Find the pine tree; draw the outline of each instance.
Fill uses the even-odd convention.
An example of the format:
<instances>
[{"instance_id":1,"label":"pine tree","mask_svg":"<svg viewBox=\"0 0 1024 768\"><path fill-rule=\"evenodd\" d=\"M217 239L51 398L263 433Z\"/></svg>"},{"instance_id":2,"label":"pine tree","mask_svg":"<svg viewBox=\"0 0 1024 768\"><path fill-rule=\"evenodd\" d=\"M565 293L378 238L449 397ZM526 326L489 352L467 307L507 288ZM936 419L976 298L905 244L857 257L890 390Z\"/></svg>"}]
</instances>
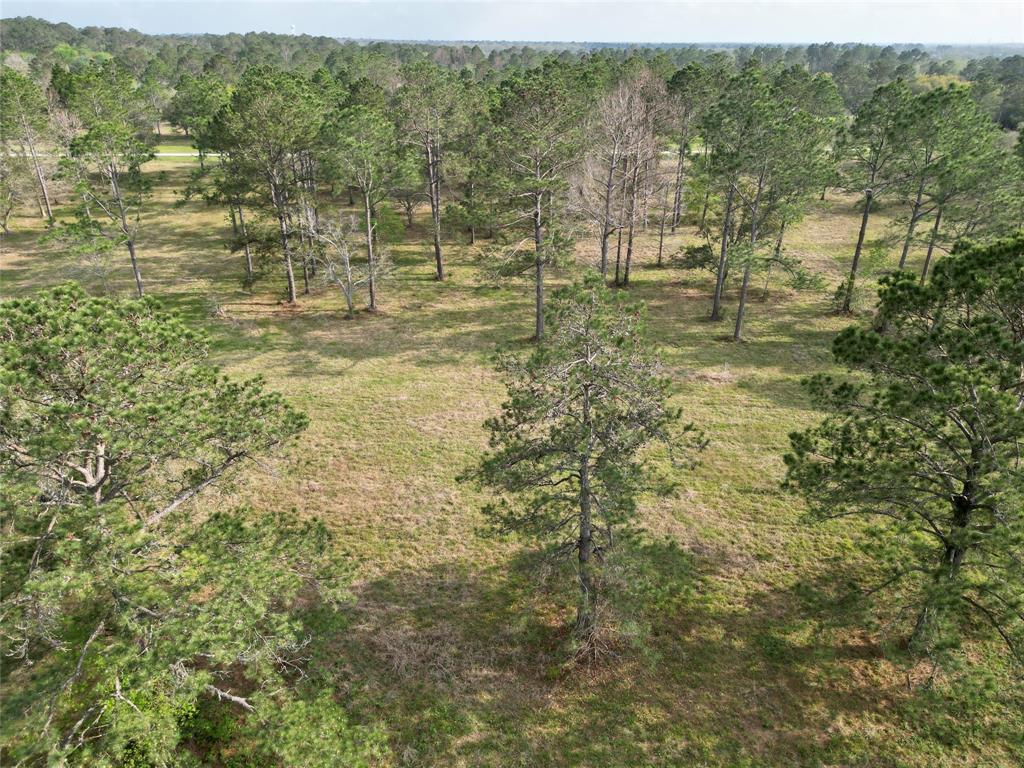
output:
<instances>
[{"instance_id":1,"label":"pine tree","mask_svg":"<svg viewBox=\"0 0 1024 768\"><path fill-rule=\"evenodd\" d=\"M76 210L76 221L57 233L73 240L91 237L98 233L128 250L138 296L145 294L136 246L142 210L151 186L142 171L142 165L153 157L148 131L150 126L145 103L128 73L110 61L70 75L62 83L61 98L82 124L85 130L70 141L68 156L63 162L65 173L72 178L81 203Z\"/></svg>"},{"instance_id":2,"label":"pine tree","mask_svg":"<svg viewBox=\"0 0 1024 768\"><path fill-rule=\"evenodd\" d=\"M371 311L377 309L376 278L379 272L376 235L381 203L390 195L393 188L407 178L416 174L416 170L410 166L408 155L401 152L398 144L395 126L384 113L371 107L357 105L336 110L326 121L321 135L321 144L324 148L323 163L328 177L339 180L359 191L363 209L363 225L367 258L369 305Z\"/></svg>"},{"instance_id":3,"label":"pine tree","mask_svg":"<svg viewBox=\"0 0 1024 768\"><path fill-rule=\"evenodd\" d=\"M42 213L49 222L54 220L50 190L47 184L47 175L40 146L49 139L51 132L46 98L41 89L27 77L6 66L0 69L0 137L2 141L2 149L8 157L18 155L31 169L39 190Z\"/></svg>"},{"instance_id":4,"label":"pine tree","mask_svg":"<svg viewBox=\"0 0 1024 768\"><path fill-rule=\"evenodd\" d=\"M404 84L397 93L397 110L401 140L414 144L421 153L427 181L427 195L430 202L436 279L444 280L445 274L441 243L442 185L447 152L456 144L467 124L463 86L460 80L431 62L417 62L403 69Z\"/></svg>"},{"instance_id":5,"label":"pine tree","mask_svg":"<svg viewBox=\"0 0 1024 768\"><path fill-rule=\"evenodd\" d=\"M212 485L227 483L239 467L293 440L307 420L258 380L232 381L208 364L209 341L148 297L127 301L91 298L73 284L0 305L0 506L4 536L2 541L5 680L21 692L18 701L5 702L5 760L22 764L167 765L182 751L190 717L201 702L244 717L256 727L251 740L267 753L253 764L275 763L297 727L290 719L300 701L292 683L309 636L292 608L298 595L330 605L344 598L344 567L332 552L324 525L279 514L260 518L244 511L223 511L204 502ZM319 764L359 764L360 735L345 723L343 711L326 704L340 742L353 752Z\"/></svg>"},{"instance_id":6,"label":"pine tree","mask_svg":"<svg viewBox=\"0 0 1024 768\"><path fill-rule=\"evenodd\" d=\"M873 203L883 192L900 178L896 163L905 147L906 113L911 101L910 91L901 79L879 88L858 110L852 125L844 138L841 150L843 185L847 190L863 192L861 223L848 278L842 287L843 298L841 308L844 313L851 311L867 227Z\"/></svg>"},{"instance_id":7,"label":"pine tree","mask_svg":"<svg viewBox=\"0 0 1024 768\"><path fill-rule=\"evenodd\" d=\"M929 652L957 646L963 637L987 626L1000 636L1015 657L1024 661L1024 478L1019 451L1024 428L1024 235L991 246L965 248L938 264L930 280L923 285L904 271L883 279L878 319L873 328L851 327L839 335L833 347L837 360L859 375L849 378L813 377L808 384L817 403L831 413L819 426L791 436L792 453L787 456L787 485L805 497L816 520L868 519L874 523L861 542L878 563L866 595L889 589L897 618L911 616L911 648Z\"/></svg>"},{"instance_id":8,"label":"pine tree","mask_svg":"<svg viewBox=\"0 0 1024 768\"><path fill-rule=\"evenodd\" d=\"M229 104L219 111L211 128L211 148L231 153L235 171L247 180L251 189L261 191L264 204L276 217L287 283L287 300L293 304L297 297L293 258L293 220L297 218L297 199L301 192L296 169L301 157L315 149L324 117L324 105L308 80L300 74L265 66L248 68L232 94Z\"/></svg>"},{"instance_id":9,"label":"pine tree","mask_svg":"<svg viewBox=\"0 0 1024 768\"><path fill-rule=\"evenodd\" d=\"M494 177L494 190L506 214L505 223L508 230L516 230L527 221L530 233L505 253L504 271L512 275L533 270L535 287L535 338L542 339L544 332L544 270L567 245L559 226L564 211L558 200L567 187L566 175L579 159L582 151L582 100L579 86L568 67L553 65L545 68L516 74L501 83L492 106L490 144ZM529 241L532 245L532 255L522 246Z\"/></svg>"},{"instance_id":10,"label":"pine tree","mask_svg":"<svg viewBox=\"0 0 1024 768\"><path fill-rule=\"evenodd\" d=\"M508 395L500 416L488 421L491 448L474 475L483 485L515 495L515 502L499 502L485 510L500 532L518 531L533 536L560 556L575 555L578 589L575 635L588 653L598 625L601 562L610 554L616 530L636 516L637 494L650 488L650 475L640 453L646 447L660 442L677 455L689 458L704 446L703 438L690 425L675 431L681 412L668 404L668 383L656 358L647 351L642 308L611 292L598 275L555 292L547 311L551 332L525 361L510 354L500 357L499 370L505 375Z\"/></svg>"}]
</instances>

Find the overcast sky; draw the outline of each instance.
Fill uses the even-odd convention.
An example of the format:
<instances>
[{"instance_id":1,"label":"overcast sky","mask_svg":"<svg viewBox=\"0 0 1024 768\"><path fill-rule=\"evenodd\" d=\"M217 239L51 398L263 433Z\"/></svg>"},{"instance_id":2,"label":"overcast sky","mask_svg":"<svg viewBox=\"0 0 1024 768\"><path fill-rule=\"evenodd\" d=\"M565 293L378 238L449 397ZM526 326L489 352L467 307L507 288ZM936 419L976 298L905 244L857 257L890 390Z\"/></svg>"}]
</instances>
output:
<instances>
[{"instance_id":1,"label":"overcast sky","mask_svg":"<svg viewBox=\"0 0 1024 768\"><path fill-rule=\"evenodd\" d=\"M903 0L895 3L878 0L824 0L806 1L751 0L651 2L647 0L516 2L508 0L464 0L455 3L432 0L365 0L359 3L342 0L226 0L151 0L140 2L129 0L1 0L2 17L30 15L80 26L92 25L130 27L149 33L194 32L214 33L260 31L307 33L339 37L409 40L521 40L651 42L817 42L1024 43L1024 0Z\"/></svg>"}]
</instances>

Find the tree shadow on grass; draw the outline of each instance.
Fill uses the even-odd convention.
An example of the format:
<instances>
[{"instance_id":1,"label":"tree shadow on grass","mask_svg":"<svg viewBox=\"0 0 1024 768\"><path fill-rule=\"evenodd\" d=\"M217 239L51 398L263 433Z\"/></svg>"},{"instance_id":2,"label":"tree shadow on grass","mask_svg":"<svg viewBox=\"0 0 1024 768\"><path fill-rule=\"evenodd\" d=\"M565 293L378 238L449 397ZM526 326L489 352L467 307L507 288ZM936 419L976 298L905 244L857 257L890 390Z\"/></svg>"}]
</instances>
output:
<instances>
[{"instance_id":1,"label":"tree shadow on grass","mask_svg":"<svg viewBox=\"0 0 1024 768\"><path fill-rule=\"evenodd\" d=\"M801 613L804 607L795 587L755 590L737 605L720 592L711 573L713 550L696 556L669 540L634 540L616 552L625 585L619 603L623 642L596 668L570 663L566 643L572 583L559 571L561 587L546 589L532 576L532 555L501 557L491 567L465 562L395 570L358 585L352 622L344 637L325 639L338 684L362 718L385 721L398 765L762 765L815 765L853 762L885 744L865 742L836 724L863 722L884 714L899 695L894 679L878 669L886 664L884 650L863 635L846 630L824 635Z\"/></svg>"},{"instance_id":2,"label":"tree shadow on grass","mask_svg":"<svg viewBox=\"0 0 1024 768\"><path fill-rule=\"evenodd\" d=\"M336 375L334 366L321 366L321 361L345 360L359 363L374 360L399 359L414 367L460 366L466 363L487 364L489 356L499 347L523 347L526 330L515 321L523 315L523 300L516 296L489 297L485 302L466 303L478 292L471 286L445 287L448 297L437 299L404 297L401 306L385 306L377 313L360 312L354 319L348 319L343 307L324 307L322 302L289 309L244 304L227 306L227 318L223 321L226 336L234 338L240 325L253 335L243 343L225 341L219 348L223 362L248 359L253 353L285 355L288 370L305 377Z\"/></svg>"}]
</instances>

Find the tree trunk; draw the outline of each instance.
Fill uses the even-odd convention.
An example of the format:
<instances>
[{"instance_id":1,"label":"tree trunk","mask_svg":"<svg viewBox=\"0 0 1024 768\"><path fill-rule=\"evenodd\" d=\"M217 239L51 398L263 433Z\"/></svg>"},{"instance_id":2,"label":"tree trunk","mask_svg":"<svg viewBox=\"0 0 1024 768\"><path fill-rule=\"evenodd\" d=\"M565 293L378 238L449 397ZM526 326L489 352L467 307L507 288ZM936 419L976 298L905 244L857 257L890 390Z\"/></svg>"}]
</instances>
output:
<instances>
[{"instance_id":1,"label":"tree trunk","mask_svg":"<svg viewBox=\"0 0 1024 768\"><path fill-rule=\"evenodd\" d=\"M953 508L952 527L947 537L940 566L934 574L935 583L940 583L943 579L954 580L958 576L967 550L966 543L968 531L975 508L977 468L980 457L980 452L976 445L971 447L971 460L967 467L967 473L961 492L950 499ZM910 645L920 641L936 610L934 605L926 604L921 608L909 640Z\"/></svg>"},{"instance_id":2,"label":"tree trunk","mask_svg":"<svg viewBox=\"0 0 1024 768\"><path fill-rule=\"evenodd\" d=\"M929 270L934 248L936 242L942 216L942 208L937 208L935 220L930 237L926 256L921 275L920 282L923 285L927 277Z\"/></svg>"},{"instance_id":3,"label":"tree trunk","mask_svg":"<svg viewBox=\"0 0 1024 768\"><path fill-rule=\"evenodd\" d=\"M661 267L663 263L663 250L666 224L668 199L668 190L666 186L663 196L662 207L659 228L659 239L657 261L657 266Z\"/></svg>"},{"instance_id":4,"label":"tree trunk","mask_svg":"<svg viewBox=\"0 0 1024 768\"><path fill-rule=\"evenodd\" d=\"M544 264L542 244L541 209L541 193L536 193L533 217L535 248L535 302L536 306L535 329L535 337L538 342L542 339L544 331Z\"/></svg>"},{"instance_id":5,"label":"tree trunk","mask_svg":"<svg viewBox=\"0 0 1024 768\"><path fill-rule=\"evenodd\" d=\"M591 424L589 388L585 386L583 392L583 424L589 431L586 447L580 459L579 531L577 545L579 586L580 590L575 629L576 637L585 642L591 638L595 627L595 617L594 612L596 597L590 571L590 561L593 550L593 539L591 509L590 466L590 455L592 447L593 429Z\"/></svg>"},{"instance_id":6,"label":"tree trunk","mask_svg":"<svg viewBox=\"0 0 1024 768\"><path fill-rule=\"evenodd\" d=\"M898 268L902 270L905 266L908 256L911 243L916 225L920 215L920 211L924 187L924 179L922 176L917 192L915 201L912 210L907 232L904 243Z\"/></svg>"},{"instance_id":7,"label":"tree trunk","mask_svg":"<svg viewBox=\"0 0 1024 768\"><path fill-rule=\"evenodd\" d=\"M426 144L426 152L428 176L428 184L433 230L433 240L435 256L436 277L437 281L443 281L445 276L441 244L441 225L440 202L439 171L438 166L439 160L431 139L427 139Z\"/></svg>"},{"instance_id":8,"label":"tree trunk","mask_svg":"<svg viewBox=\"0 0 1024 768\"><path fill-rule=\"evenodd\" d=\"M638 188L639 163L635 163L631 181L631 193L629 211L629 217L627 246L622 285L627 286L629 283L634 244L634 236L637 210Z\"/></svg>"},{"instance_id":9,"label":"tree trunk","mask_svg":"<svg viewBox=\"0 0 1024 768\"><path fill-rule=\"evenodd\" d=\"M731 184L727 198L722 230L720 257L718 266L711 319L717 321L721 319L721 306L727 267L727 260L729 233L734 195L734 188Z\"/></svg>"},{"instance_id":10,"label":"tree trunk","mask_svg":"<svg viewBox=\"0 0 1024 768\"><path fill-rule=\"evenodd\" d=\"M855 282L858 274L859 264L868 222L873 194L872 189L866 189L864 193L864 208L857 242L852 262L850 274L847 282L842 311L847 313L851 312Z\"/></svg>"},{"instance_id":11,"label":"tree trunk","mask_svg":"<svg viewBox=\"0 0 1024 768\"><path fill-rule=\"evenodd\" d=\"M144 291L140 269L138 264L134 240L130 239L126 242L129 253L138 295L141 297L144 295Z\"/></svg>"},{"instance_id":12,"label":"tree trunk","mask_svg":"<svg viewBox=\"0 0 1024 768\"><path fill-rule=\"evenodd\" d=\"M606 278L608 270L608 244L610 236L614 230L611 226L611 209L614 186L614 171L617 164L617 158L613 157L610 162L605 187L604 215L602 223L600 269L602 277Z\"/></svg>"},{"instance_id":13,"label":"tree trunk","mask_svg":"<svg viewBox=\"0 0 1024 768\"><path fill-rule=\"evenodd\" d=\"M758 219L759 205L762 194L764 174L763 172L759 181L758 191L751 212L751 221L750 242L751 252L744 269L738 308L734 331L733 340L737 342L742 340L742 334L748 293L758 233Z\"/></svg>"},{"instance_id":14,"label":"tree trunk","mask_svg":"<svg viewBox=\"0 0 1024 768\"><path fill-rule=\"evenodd\" d=\"M781 222L779 231L773 253L773 260L769 264L761 299L764 302L767 298L770 278L773 270L774 264L779 261L781 255L781 251L786 224L785 218Z\"/></svg>"},{"instance_id":15,"label":"tree trunk","mask_svg":"<svg viewBox=\"0 0 1024 768\"><path fill-rule=\"evenodd\" d=\"M238 220L243 240L243 246L245 258L247 281L251 283L254 278L254 270L251 252L241 204L237 208L238 214Z\"/></svg>"},{"instance_id":16,"label":"tree trunk","mask_svg":"<svg viewBox=\"0 0 1024 768\"><path fill-rule=\"evenodd\" d=\"M614 283L616 285L620 285L621 265L622 243L622 227L620 226L617 230L617 244Z\"/></svg>"},{"instance_id":17,"label":"tree trunk","mask_svg":"<svg viewBox=\"0 0 1024 768\"><path fill-rule=\"evenodd\" d=\"M52 223L54 220L51 203L48 190L37 153L33 143L29 138L28 145L35 173L40 190L45 210L45 215L48 222Z\"/></svg>"},{"instance_id":18,"label":"tree trunk","mask_svg":"<svg viewBox=\"0 0 1024 768\"><path fill-rule=\"evenodd\" d=\"M671 232L675 233L681 218L681 209L684 175L684 170L686 151L688 141L685 137L681 136L678 155L677 170L675 181L673 203L671 226Z\"/></svg>"},{"instance_id":19,"label":"tree trunk","mask_svg":"<svg viewBox=\"0 0 1024 768\"><path fill-rule=\"evenodd\" d=\"M302 271L304 287L304 295L310 295L310 282L309 261L308 251L304 253L302 260Z\"/></svg>"},{"instance_id":20,"label":"tree trunk","mask_svg":"<svg viewBox=\"0 0 1024 768\"><path fill-rule=\"evenodd\" d=\"M278 212L279 232L282 245L286 272L288 298L288 302L294 304L297 298L293 266L287 229L286 218L283 209L279 208Z\"/></svg>"},{"instance_id":21,"label":"tree trunk","mask_svg":"<svg viewBox=\"0 0 1024 768\"><path fill-rule=\"evenodd\" d=\"M740 297L734 331L733 340L738 342L742 340L743 323L745 314L747 294L751 277L752 264L749 260L745 267L741 287Z\"/></svg>"},{"instance_id":22,"label":"tree trunk","mask_svg":"<svg viewBox=\"0 0 1024 768\"><path fill-rule=\"evenodd\" d=\"M376 312L375 276L374 253L373 243L372 208L370 198L368 192L364 192L364 205L366 232L366 243L368 266L368 277L369 309Z\"/></svg>"},{"instance_id":23,"label":"tree trunk","mask_svg":"<svg viewBox=\"0 0 1024 768\"><path fill-rule=\"evenodd\" d=\"M127 220L127 215L120 191L117 169L111 163L109 167L111 188L112 194L117 204L118 208L121 229L126 239L126 245L128 249L137 291L141 298L144 294L144 290L135 247L134 235L130 230Z\"/></svg>"}]
</instances>

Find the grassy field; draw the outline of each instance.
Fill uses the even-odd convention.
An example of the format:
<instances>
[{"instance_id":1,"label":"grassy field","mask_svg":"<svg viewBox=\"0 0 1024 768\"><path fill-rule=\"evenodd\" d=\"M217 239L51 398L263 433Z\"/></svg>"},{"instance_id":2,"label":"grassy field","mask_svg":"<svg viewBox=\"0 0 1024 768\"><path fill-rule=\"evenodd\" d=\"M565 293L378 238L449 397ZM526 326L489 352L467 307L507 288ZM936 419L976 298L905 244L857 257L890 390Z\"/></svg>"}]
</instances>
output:
<instances>
[{"instance_id":1,"label":"grassy field","mask_svg":"<svg viewBox=\"0 0 1024 768\"><path fill-rule=\"evenodd\" d=\"M146 288L213 334L217 362L236 376L262 375L312 419L295 448L210 498L217 504L247 503L258 509L291 508L326 519L355 564L354 604L342 621L318 625L313 660L358 722L380 726L390 742L389 766L1014 766L1024 753L1024 714L1015 708L1004 671L985 645L974 649L976 662L996 676L989 705L966 708L958 686L910 687L922 671L906 665L890 639L820 607L857 558L849 529L801 523L802 506L779 489L788 432L819 419L798 386L802 376L831 367L830 340L850 320L830 314L828 298L846 267L859 219L850 199L830 197L789 234L788 249L829 280L828 291L793 293L774 282L766 300L751 304L745 344L730 343L731 323L708 322L711 275L654 268L654 236L645 236L630 292L649 306L651 336L675 378L677 403L712 439L701 466L683 476L676 497L643 499L641 535L624 542L616 557L629 631L617 656L597 670L568 666L563 655L569 593L557 578L541 582L532 574L522 542L493 539L482 532L481 495L456 479L486 445L482 421L497 410L503 391L489 359L498 344L525 346L532 324L530 284L483 280L468 246L449 244L450 281L435 283L426 230L416 227L392 252L398 269L380 288L380 312L345 321L342 296L322 287L293 307L282 306L283 275L272 269L251 293L241 289L242 259L223 248L229 227L224 211L197 203L172 208L195 160L163 157L149 165L157 185L138 245ZM16 217L3 246L3 295L19 295L81 273L54 247L39 244L40 221ZM126 254L111 274L113 292L129 295L132 287ZM188 142L164 138L167 151L185 151ZM594 243L580 244L581 259L593 257ZM672 236L669 251L690 237Z\"/></svg>"}]
</instances>

